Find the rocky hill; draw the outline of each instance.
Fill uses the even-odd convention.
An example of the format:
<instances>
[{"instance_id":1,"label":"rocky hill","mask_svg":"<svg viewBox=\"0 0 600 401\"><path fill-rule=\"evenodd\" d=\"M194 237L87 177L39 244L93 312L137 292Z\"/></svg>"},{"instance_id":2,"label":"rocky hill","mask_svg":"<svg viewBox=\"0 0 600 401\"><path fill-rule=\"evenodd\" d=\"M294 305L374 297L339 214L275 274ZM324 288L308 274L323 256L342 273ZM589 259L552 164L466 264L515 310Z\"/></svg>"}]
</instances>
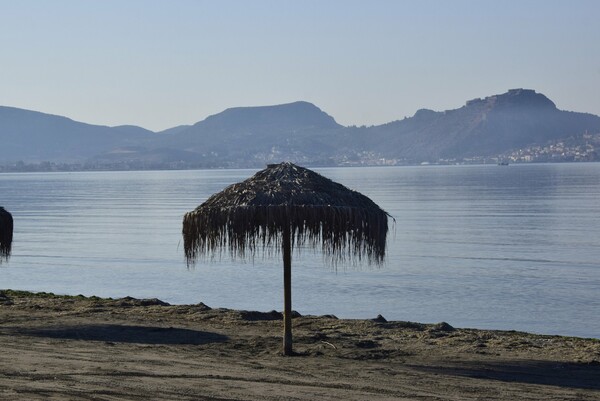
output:
<instances>
[{"instance_id":1,"label":"rocky hill","mask_svg":"<svg viewBox=\"0 0 600 401\"><path fill-rule=\"evenodd\" d=\"M440 112L428 110L419 110L413 117L369 129L373 152L381 153L384 157L404 159L411 162L428 161L432 162L442 159L459 159L477 156L491 156L534 144L543 144L549 141L587 131L600 133L600 118L595 115L562 111L556 108L555 104L545 96L532 90L515 89L503 94L468 101L462 108Z\"/></svg>"}]
</instances>

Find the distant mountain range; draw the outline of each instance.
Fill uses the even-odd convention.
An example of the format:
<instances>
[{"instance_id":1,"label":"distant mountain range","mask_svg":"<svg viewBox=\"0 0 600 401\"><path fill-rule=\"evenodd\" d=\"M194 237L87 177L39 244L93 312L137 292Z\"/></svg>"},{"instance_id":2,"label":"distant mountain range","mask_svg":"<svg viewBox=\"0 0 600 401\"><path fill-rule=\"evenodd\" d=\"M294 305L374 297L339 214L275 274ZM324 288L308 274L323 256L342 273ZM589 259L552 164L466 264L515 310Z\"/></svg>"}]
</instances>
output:
<instances>
[{"instance_id":1,"label":"distant mountain range","mask_svg":"<svg viewBox=\"0 0 600 401\"><path fill-rule=\"evenodd\" d=\"M465 105L457 109L438 112L426 109L419 110L411 117L377 126L342 127L330 116L311 103L301 102L271 106L231 108L190 126L182 125L158 133L134 126L110 127L86 124L63 117L9 107L0 107L0 165L42 163L47 165L70 164L85 168L111 168L116 169L149 168L246 167L262 167L267 163L287 160L306 165L357 165L456 162L476 158L493 158L519 149L583 135L600 133L600 116L559 110L550 99L532 90L514 89L503 94L467 101Z\"/></svg>"}]
</instances>

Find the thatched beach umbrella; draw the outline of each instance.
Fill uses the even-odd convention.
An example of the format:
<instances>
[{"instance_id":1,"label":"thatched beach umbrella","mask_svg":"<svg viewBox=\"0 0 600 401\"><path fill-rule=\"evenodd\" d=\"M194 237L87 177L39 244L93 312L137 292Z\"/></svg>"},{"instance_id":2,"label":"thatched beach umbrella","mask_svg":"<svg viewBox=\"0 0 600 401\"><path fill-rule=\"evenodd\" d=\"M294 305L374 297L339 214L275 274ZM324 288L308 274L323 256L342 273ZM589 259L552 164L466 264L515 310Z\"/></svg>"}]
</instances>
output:
<instances>
[{"instance_id":1,"label":"thatched beach umbrella","mask_svg":"<svg viewBox=\"0 0 600 401\"><path fill-rule=\"evenodd\" d=\"M10 254L11 250L12 241L13 235L13 219L11 214L2 207L0 207L0 262L3 259L7 259Z\"/></svg>"},{"instance_id":2,"label":"thatched beach umbrella","mask_svg":"<svg viewBox=\"0 0 600 401\"><path fill-rule=\"evenodd\" d=\"M287 162L270 165L243 182L231 185L222 191L213 195L193 211L186 214L183 221L184 250L189 265L203 255L214 254L217 250L228 249L233 257L243 257L249 253L253 255L258 249L281 251L283 255L284 271L284 332L283 351L285 355L292 355L291 312L291 255L293 247L302 245L321 246L324 253L334 264L345 261L354 262L365 260L369 263L380 264L384 259L389 215L367 197L308 169Z\"/></svg>"}]
</instances>

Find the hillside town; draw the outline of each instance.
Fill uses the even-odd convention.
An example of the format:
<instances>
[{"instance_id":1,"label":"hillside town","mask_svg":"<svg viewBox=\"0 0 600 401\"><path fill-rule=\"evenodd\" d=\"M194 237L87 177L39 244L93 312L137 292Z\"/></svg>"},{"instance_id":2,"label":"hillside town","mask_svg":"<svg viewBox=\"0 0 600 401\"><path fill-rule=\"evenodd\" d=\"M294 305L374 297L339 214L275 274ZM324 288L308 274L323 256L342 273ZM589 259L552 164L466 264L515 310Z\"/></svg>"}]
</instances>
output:
<instances>
[{"instance_id":1,"label":"hillside town","mask_svg":"<svg viewBox=\"0 0 600 401\"><path fill-rule=\"evenodd\" d=\"M384 158L373 152L363 152L351 158L344 156L334 161L339 166L391 166L420 164L425 165L480 164L533 163L566 162L589 162L600 161L600 133L591 134L586 133L581 135L573 136L563 139L549 142L543 145L537 144L492 156L476 156L461 158L446 158L435 161L424 161L418 162L401 159Z\"/></svg>"},{"instance_id":2,"label":"hillside town","mask_svg":"<svg viewBox=\"0 0 600 401\"><path fill-rule=\"evenodd\" d=\"M600 161L600 133L592 134L586 133L579 136L551 142L545 145L538 145L512 151L499 156L499 161L507 161L517 163L542 162L585 162Z\"/></svg>"},{"instance_id":3,"label":"hillside town","mask_svg":"<svg viewBox=\"0 0 600 401\"><path fill-rule=\"evenodd\" d=\"M343 154L331 158L318 160L309 160L298 155L290 155L278 154L283 158L292 156L294 161L310 166L357 166L385 166L475 164L539 163L562 162L600 162L600 133L591 134L586 133L581 135L574 136L540 145L533 145L492 156L475 156L458 159L456 158L440 159L436 161L420 161L400 159L384 158L374 151L365 151L351 155ZM0 172L88 171L145 170L162 170L216 168L223 168L223 166L204 162L193 163L181 161L162 162L121 161L110 163L91 160L83 163L63 163L51 162L31 163L19 162L0 165ZM249 166L242 164L238 165L232 164L228 168L244 168ZM264 163L257 162L259 166L266 163L272 162L272 157L265 157Z\"/></svg>"}]
</instances>

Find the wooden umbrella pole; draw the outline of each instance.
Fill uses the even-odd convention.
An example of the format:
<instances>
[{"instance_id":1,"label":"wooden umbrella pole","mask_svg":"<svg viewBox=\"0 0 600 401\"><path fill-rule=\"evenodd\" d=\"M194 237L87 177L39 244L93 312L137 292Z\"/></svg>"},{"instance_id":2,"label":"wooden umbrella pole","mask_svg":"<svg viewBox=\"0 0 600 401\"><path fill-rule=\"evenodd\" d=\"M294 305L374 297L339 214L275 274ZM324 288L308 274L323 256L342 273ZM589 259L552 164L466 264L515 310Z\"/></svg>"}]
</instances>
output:
<instances>
[{"instance_id":1,"label":"wooden umbrella pole","mask_svg":"<svg viewBox=\"0 0 600 401\"><path fill-rule=\"evenodd\" d=\"M292 305L291 282L291 233L289 224L285 224L283 231L283 261L284 267L283 271L284 283L284 326L283 349L283 354L288 356L293 354L292 347Z\"/></svg>"}]
</instances>

